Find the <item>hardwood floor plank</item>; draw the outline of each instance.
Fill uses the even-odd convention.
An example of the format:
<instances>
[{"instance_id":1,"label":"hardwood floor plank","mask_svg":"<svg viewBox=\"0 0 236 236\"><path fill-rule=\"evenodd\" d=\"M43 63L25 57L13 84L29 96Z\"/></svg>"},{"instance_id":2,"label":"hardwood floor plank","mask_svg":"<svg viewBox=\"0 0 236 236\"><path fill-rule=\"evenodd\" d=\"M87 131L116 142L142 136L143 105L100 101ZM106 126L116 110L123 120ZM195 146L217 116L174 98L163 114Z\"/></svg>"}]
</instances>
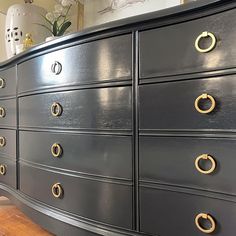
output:
<instances>
[{"instance_id":1,"label":"hardwood floor plank","mask_svg":"<svg viewBox=\"0 0 236 236\"><path fill-rule=\"evenodd\" d=\"M34 223L27 217L14 206L12 205L11 204L9 200L3 197L0 197L0 236L32 236L30 235L37 236L51 236L54 234L51 234L43 229L39 226Z\"/></svg>"}]
</instances>

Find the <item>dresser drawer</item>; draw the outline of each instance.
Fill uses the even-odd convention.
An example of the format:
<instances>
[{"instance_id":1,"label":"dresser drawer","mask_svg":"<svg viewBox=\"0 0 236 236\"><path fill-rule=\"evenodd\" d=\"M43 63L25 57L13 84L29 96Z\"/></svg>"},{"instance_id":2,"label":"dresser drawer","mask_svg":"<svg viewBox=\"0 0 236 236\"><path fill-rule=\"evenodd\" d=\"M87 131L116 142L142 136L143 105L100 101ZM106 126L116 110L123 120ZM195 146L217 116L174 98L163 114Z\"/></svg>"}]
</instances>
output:
<instances>
[{"instance_id":1,"label":"dresser drawer","mask_svg":"<svg viewBox=\"0 0 236 236\"><path fill-rule=\"evenodd\" d=\"M3 70L0 70L0 97L9 96L16 96L16 68L14 67L11 68Z\"/></svg>"},{"instance_id":2,"label":"dresser drawer","mask_svg":"<svg viewBox=\"0 0 236 236\"><path fill-rule=\"evenodd\" d=\"M218 139L200 138L190 138L168 137L140 137L140 178L144 181L153 181L171 184L186 186L194 188L201 188L218 192L222 192L236 195L236 187L234 181L236 161L236 154L235 149L236 143L236 139L216 138Z\"/></svg>"},{"instance_id":3,"label":"dresser drawer","mask_svg":"<svg viewBox=\"0 0 236 236\"><path fill-rule=\"evenodd\" d=\"M72 175L65 175L47 171L31 167L20 162L20 190L24 193L32 197L50 205L80 216L105 223L131 229L132 225L132 185L124 184L101 181L90 178L89 179L76 177ZM61 198L60 196L60 190L53 185L59 182L63 193ZM55 197L52 192L52 186L54 186L54 194L58 194L59 198Z\"/></svg>"},{"instance_id":4,"label":"dresser drawer","mask_svg":"<svg viewBox=\"0 0 236 236\"><path fill-rule=\"evenodd\" d=\"M140 208L141 214L141 231L155 235L168 236L172 235L185 236L201 236L205 235L228 236L233 235L236 230L235 222L236 220L236 203L203 196L184 193L180 193L173 191L169 191L153 188L141 187L140 191L141 197L141 204ZM213 233L208 234L201 231L196 224L200 224L201 229L206 230L213 229L214 224L215 222L215 229ZM206 220L199 216L202 212L204 216L208 215ZM200 217L195 224L196 216ZM210 216L214 222L210 223Z\"/></svg>"},{"instance_id":5,"label":"dresser drawer","mask_svg":"<svg viewBox=\"0 0 236 236\"><path fill-rule=\"evenodd\" d=\"M0 126L3 127L16 127L16 99L9 99L5 100L0 100Z\"/></svg>"},{"instance_id":6,"label":"dresser drawer","mask_svg":"<svg viewBox=\"0 0 236 236\"><path fill-rule=\"evenodd\" d=\"M8 158L2 158L4 157L0 156L0 183L2 183L10 186L14 188L16 188L16 161L7 159Z\"/></svg>"},{"instance_id":7,"label":"dresser drawer","mask_svg":"<svg viewBox=\"0 0 236 236\"><path fill-rule=\"evenodd\" d=\"M17 131L13 130L0 129L0 156L10 157L11 158L16 159L16 132Z\"/></svg>"},{"instance_id":8,"label":"dresser drawer","mask_svg":"<svg viewBox=\"0 0 236 236\"><path fill-rule=\"evenodd\" d=\"M132 40L130 33L129 35L118 36L104 39L56 51L27 61L19 65L18 69L19 83L19 92L26 92L41 89L63 86L69 86L83 84L87 84L110 81L131 80L132 56L132 48L131 44Z\"/></svg>"},{"instance_id":9,"label":"dresser drawer","mask_svg":"<svg viewBox=\"0 0 236 236\"><path fill-rule=\"evenodd\" d=\"M115 88L109 88L93 89L64 92L60 92L49 94L36 95L22 98L19 99L19 119L20 127L48 127L68 129L73 128L81 129L104 130L114 129L115 130L131 130L132 108L131 87L117 87Z\"/></svg>"},{"instance_id":10,"label":"dresser drawer","mask_svg":"<svg viewBox=\"0 0 236 236\"><path fill-rule=\"evenodd\" d=\"M45 165L57 167L63 169L67 169L87 174L120 178L132 179L132 142L131 137L125 136L98 135L82 134L33 132L21 131L19 136L20 148L20 158L29 161Z\"/></svg>"},{"instance_id":11,"label":"dresser drawer","mask_svg":"<svg viewBox=\"0 0 236 236\"><path fill-rule=\"evenodd\" d=\"M236 92L236 75L220 77L215 78L176 82L162 83L152 84L141 86L140 91L140 128L143 130L147 129L177 130L181 129L186 130L194 129L213 130L218 130L225 129L232 130L236 129ZM203 94L208 94L208 96L215 100L215 107L213 101L202 97ZM209 110L213 108L212 112Z\"/></svg>"},{"instance_id":12,"label":"dresser drawer","mask_svg":"<svg viewBox=\"0 0 236 236\"><path fill-rule=\"evenodd\" d=\"M236 48L232 46L236 40L235 28L236 10L234 9L228 11L194 20L165 27L158 28L141 32L140 35L140 77L142 78L155 77L204 71L209 71L232 67L236 67ZM195 47L196 39L201 50L202 49L209 49L213 45L213 49L207 53L198 51ZM204 37L197 39L204 32L208 32L214 35ZM214 36L216 39L216 43L214 47Z\"/></svg>"}]
</instances>

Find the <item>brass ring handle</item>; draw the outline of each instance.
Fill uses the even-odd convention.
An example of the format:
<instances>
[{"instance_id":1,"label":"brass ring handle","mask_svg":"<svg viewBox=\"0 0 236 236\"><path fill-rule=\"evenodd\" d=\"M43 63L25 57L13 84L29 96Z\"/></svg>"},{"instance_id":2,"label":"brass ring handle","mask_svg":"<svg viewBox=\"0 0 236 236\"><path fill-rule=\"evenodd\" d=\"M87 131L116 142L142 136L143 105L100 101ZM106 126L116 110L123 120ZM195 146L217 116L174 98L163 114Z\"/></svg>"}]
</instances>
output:
<instances>
[{"instance_id":1,"label":"brass ring handle","mask_svg":"<svg viewBox=\"0 0 236 236\"><path fill-rule=\"evenodd\" d=\"M57 183L53 185L51 190L54 197L57 198L61 198L63 195L63 189L60 183Z\"/></svg>"},{"instance_id":2,"label":"brass ring handle","mask_svg":"<svg viewBox=\"0 0 236 236\"><path fill-rule=\"evenodd\" d=\"M54 143L51 147L51 152L54 157L60 157L62 154L63 150L60 144L56 143Z\"/></svg>"},{"instance_id":3,"label":"brass ring handle","mask_svg":"<svg viewBox=\"0 0 236 236\"><path fill-rule=\"evenodd\" d=\"M55 102L51 105L51 114L56 117L60 116L61 115L63 110L61 105L59 103Z\"/></svg>"},{"instance_id":4,"label":"brass ring handle","mask_svg":"<svg viewBox=\"0 0 236 236\"><path fill-rule=\"evenodd\" d=\"M215 162L214 158L207 154L203 154L203 155L198 156L195 161L195 166L198 171L203 174L211 174L216 168L216 160ZM201 160L210 160L211 164L211 168L208 170L203 170L199 165L199 161Z\"/></svg>"},{"instance_id":5,"label":"brass ring handle","mask_svg":"<svg viewBox=\"0 0 236 236\"><path fill-rule=\"evenodd\" d=\"M195 46L196 50L202 53L206 53L209 52L214 49L215 45L216 47L217 40L214 34L206 31L203 32L199 35L195 41ZM205 37L210 37L211 39L211 45L207 48L204 49L200 48L199 43L202 38L207 38Z\"/></svg>"},{"instance_id":6,"label":"brass ring handle","mask_svg":"<svg viewBox=\"0 0 236 236\"><path fill-rule=\"evenodd\" d=\"M210 95L206 94L204 94L200 95L200 96L196 98L195 102L194 106L195 104L195 108L199 113L206 114L211 112L215 109L216 105L215 99ZM211 103L211 107L210 108L206 110L202 110L199 106L199 101L202 99L210 99Z\"/></svg>"},{"instance_id":7,"label":"brass ring handle","mask_svg":"<svg viewBox=\"0 0 236 236\"><path fill-rule=\"evenodd\" d=\"M52 73L54 73L56 75L60 74L62 70L62 66L60 62L56 61L52 64L51 69Z\"/></svg>"},{"instance_id":8,"label":"brass ring handle","mask_svg":"<svg viewBox=\"0 0 236 236\"><path fill-rule=\"evenodd\" d=\"M1 118L5 117L6 113L5 109L2 107L0 107L0 118Z\"/></svg>"},{"instance_id":9,"label":"brass ring handle","mask_svg":"<svg viewBox=\"0 0 236 236\"><path fill-rule=\"evenodd\" d=\"M6 144L6 138L2 136L0 136L0 147L4 147Z\"/></svg>"},{"instance_id":10,"label":"brass ring handle","mask_svg":"<svg viewBox=\"0 0 236 236\"><path fill-rule=\"evenodd\" d=\"M5 175L6 173L6 166L4 165L0 165L0 175Z\"/></svg>"},{"instance_id":11,"label":"brass ring handle","mask_svg":"<svg viewBox=\"0 0 236 236\"><path fill-rule=\"evenodd\" d=\"M197 215L195 219L195 223L197 227L200 231L204 233L209 234L214 232L216 228L216 224L214 219L209 214L201 213ZM211 224L211 227L208 229L203 228L200 223L199 221L201 218L207 220L209 220Z\"/></svg>"},{"instance_id":12,"label":"brass ring handle","mask_svg":"<svg viewBox=\"0 0 236 236\"><path fill-rule=\"evenodd\" d=\"M0 88L4 88L5 86L5 80L2 78L0 78Z\"/></svg>"}]
</instances>

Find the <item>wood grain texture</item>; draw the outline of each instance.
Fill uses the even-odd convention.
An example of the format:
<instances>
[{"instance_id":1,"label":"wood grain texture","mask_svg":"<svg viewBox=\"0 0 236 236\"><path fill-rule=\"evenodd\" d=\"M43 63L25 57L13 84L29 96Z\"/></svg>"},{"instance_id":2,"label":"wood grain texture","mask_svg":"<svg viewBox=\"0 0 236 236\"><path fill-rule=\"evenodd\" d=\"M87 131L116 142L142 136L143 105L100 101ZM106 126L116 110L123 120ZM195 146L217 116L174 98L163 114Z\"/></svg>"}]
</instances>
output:
<instances>
[{"instance_id":1,"label":"wood grain texture","mask_svg":"<svg viewBox=\"0 0 236 236\"><path fill-rule=\"evenodd\" d=\"M21 212L14 206L12 205L11 204L9 200L3 197L0 197L0 236L27 236L31 235L38 236L51 236L53 235L49 233L37 225L35 224Z\"/></svg>"}]
</instances>

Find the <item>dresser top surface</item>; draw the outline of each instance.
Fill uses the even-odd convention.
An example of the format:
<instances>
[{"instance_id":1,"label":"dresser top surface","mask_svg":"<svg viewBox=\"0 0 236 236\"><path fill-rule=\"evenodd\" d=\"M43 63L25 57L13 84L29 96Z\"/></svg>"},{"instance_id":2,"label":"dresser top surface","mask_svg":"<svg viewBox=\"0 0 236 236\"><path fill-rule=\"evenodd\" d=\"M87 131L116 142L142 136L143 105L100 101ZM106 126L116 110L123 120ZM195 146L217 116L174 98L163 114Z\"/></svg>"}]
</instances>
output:
<instances>
[{"instance_id":1,"label":"dresser top surface","mask_svg":"<svg viewBox=\"0 0 236 236\"><path fill-rule=\"evenodd\" d=\"M133 30L144 30L151 27L150 24L158 23L164 25L168 24L172 24L180 18L182 22L183 21L192 19L197 18L229 9L236 7L236 2L231 0L198 0L198 1L172 7L161 10L127 18L110 22L92 27L87 28L78 32L67 35L48 42L39 44L9 59L5 61L0 63L0 71L13 66L39 54L44 53L50 52L56 50L66 47L73 43L89 38L108 34L112 32L119 34L130 32ZM172 21L169 23L170 19Z\"/></svg>"}]
</instances>

